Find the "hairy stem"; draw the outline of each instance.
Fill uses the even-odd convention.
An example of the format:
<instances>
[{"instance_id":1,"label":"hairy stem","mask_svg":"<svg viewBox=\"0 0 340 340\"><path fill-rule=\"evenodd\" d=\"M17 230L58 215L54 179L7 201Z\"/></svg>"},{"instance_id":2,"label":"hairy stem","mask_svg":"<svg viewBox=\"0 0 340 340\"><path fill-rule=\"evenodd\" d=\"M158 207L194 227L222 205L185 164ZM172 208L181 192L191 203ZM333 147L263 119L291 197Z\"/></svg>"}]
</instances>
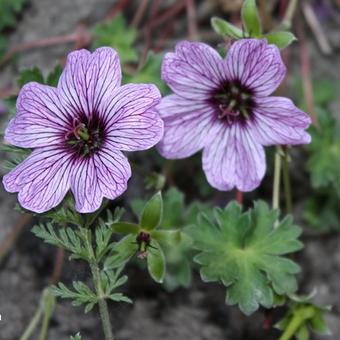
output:
<instances>
[{"instance_id":1,"label":"hairy stem","mask_svg":"<svg viewBox=\"0 0 340 340\"><path fill-rule=\"evenodd\" d=\"M111 322L110 320L107 303L105 299L105 295L102 286L100 275L100 271L94 252L91 242L90 234L91 232L90 230L85 228L81 228L81 231L84 236L86 246L88 253L90 257L89 259L89 263L91 270L96 291L98 297L98 301L100 317L102 322L103 331L105 336L105 340L114 340Z\"/></svg>"},{"instance_id":2,"label":"hairy stem","mask_svg":"<svg viewBox=\"0 0 340 340\"><path fill-rule=\"evenodd\" d=\"M276 149L275 156L274 173L273 192L272 205L273 209L279 209L280 192L281 172L282 163L281 150L279 146L277 146Z\"/></svg>"},{"instance_id":3,"label":"hairy stem","mask_svg":"<svg viewBox=\"0 0 340 340\"><path fill-rule=\"evenodd\" d=\"M286 208L287 215L288 214L292 213L293 208L292 199L292 195L291 184L289 168L289 156L288 149L284 147L283 164L283 180L285 196Z\"/></svg>"}]
</instances>

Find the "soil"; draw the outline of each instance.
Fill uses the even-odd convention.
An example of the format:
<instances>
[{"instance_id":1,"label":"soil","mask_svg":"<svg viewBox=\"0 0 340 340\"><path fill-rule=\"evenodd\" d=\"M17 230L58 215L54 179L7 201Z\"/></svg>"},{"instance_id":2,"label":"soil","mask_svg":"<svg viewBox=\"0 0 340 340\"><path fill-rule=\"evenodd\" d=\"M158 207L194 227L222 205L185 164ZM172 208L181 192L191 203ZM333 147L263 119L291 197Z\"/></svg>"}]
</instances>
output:
<instances>
[{"instance_id":1,"label":"soil","mask_svg":"<svg viewBox=\"0 0 340 340\"><path fill-rule=\"evenodd\" d=\"M129 270L130 280L125 293L135 301L132 306L124 304L110 304L111 314L117 340L153 340L160 339L167 340L267 340L278 339L279 334L275 329L267 330L263 329L264 312L260 311L249 317L245 317L234 307L226 306L224 302L225 294L223 287L213 284L203 284L196 273L192 287L188 290L181 289L170 294L157 285L151 282L139 268L132 266ZM56 251L53 247L44 244L30 233L30 228L35 222L34 218L24 228L24 232L8 254L0 263L0 340L18 340L35 312L43 289L48 284ZM82 22L90 25L102 19L113 6L114 1L100 0L32 0L25 9L16 28L9 36L11 45L72 32L76 29L78 23ZM312 234L305 238L306 247L297 258L303 269L300 275L301 292L307 293L317 288L317 301L321 304L333 304L333 310L327 318L333 333L331 337L317 336L313 338L335 340L339 338L340 328L340 235L333 233L329 235L316 236ZM80 307L72 307L68 301L58 301L50 326L49 340L65 340L80 330L84 340L102 340L100 322L95 311L85 315ZM74 47L70 44L24 52L16 62L1 70L0 88L14 86L18 70L36 65L46 72L52 69L57 61L64 57ZM312 36L308 40L312 58L312 67L315 76L339 80L340 73L333 70L340 70L340 60L336 51L340 47L338 32L332 25L325 23L324 27L329 34L335 50L331 56L326 57L321 54ZM4 240L23 217L14 208L16 197L7 193L0 186L0 244ZM75 279L86 279L89 273L86 265L80 262L70 262L66 260L61 279L66 284ZM334 110L340 109L340 99L331 104ZM293 63L297 64L297 52L293 50ZM2 126L6 125L7 117L0 117ZM137 3L132 1L130 12L134 11ZM280 316L275 313L274 320ZM33 339L38 339L37 333ZM207 5L200 2L202 7Z\"/></svg>"}]
</instances>

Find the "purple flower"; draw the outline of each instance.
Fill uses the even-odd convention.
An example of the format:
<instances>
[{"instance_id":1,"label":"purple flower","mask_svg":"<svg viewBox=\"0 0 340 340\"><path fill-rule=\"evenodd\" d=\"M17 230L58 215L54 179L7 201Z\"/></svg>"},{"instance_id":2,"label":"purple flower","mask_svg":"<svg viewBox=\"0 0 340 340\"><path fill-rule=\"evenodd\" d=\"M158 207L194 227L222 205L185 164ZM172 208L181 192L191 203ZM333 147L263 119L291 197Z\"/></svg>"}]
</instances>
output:
<instances>
[{"instance_id":1,"label":"purple flower","mask_svg":"<svg viewBox=\"0 0 340 340\"><path fill-rule=\"evenodd\" d=\"M214 49L202 43L182 42L177 45L175 53L166 54L162 67L162 77L174 93L162 99L157 108L160 112L164 122L164 136L157 148L165 158L186 158L203 149L203 169L210 184L220 190L229 190L235 187L242 191L251 191L259 185L265 173L266 164L263 146L282 144L302 144L311 142L310 135L304 131L311 123L310 117L299 109L287 98L270 96L283 80L286 70L277 47L267 44L266 40L244 39L236 42L232 45L226 58L222 59Z\"/></svg>"},{"instance_id":2,"label":"purple flower","mask_svg":"<svg viewBox=\"0 0 340 340\"><path fill-rule=\"evenodd\" d=\"M17 101L17 115L10 122L5 133L6 142L21 147L34 149L29 157L4 177L3 182L7 192L19 192L18 199L21 205L25 208L39 213L44 212L58 205L70 188L74 196L77 211L84 213L92 212L100 207L103 197L114 199L126 190L127 182L131 175L131 168L123 151L145 150L155 145L162 137L163 123L154 107L160 101L160 93L154 85L144 84L130 84L121 86L121 71L118 54L112 48L100 48L93 53L83 50L73 52L68 56L67 63L56 88L32 82L22 88Z\"/></svg>"}]
</instances>

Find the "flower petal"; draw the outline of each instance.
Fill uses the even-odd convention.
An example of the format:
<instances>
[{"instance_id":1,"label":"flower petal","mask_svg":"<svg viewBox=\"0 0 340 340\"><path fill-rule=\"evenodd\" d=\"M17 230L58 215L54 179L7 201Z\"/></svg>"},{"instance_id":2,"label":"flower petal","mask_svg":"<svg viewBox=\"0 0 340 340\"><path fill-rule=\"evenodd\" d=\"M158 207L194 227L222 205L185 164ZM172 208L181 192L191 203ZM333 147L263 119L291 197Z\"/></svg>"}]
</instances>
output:
<instances>
[{"instance_id":1,"label":"flower petal","mask_svg":"<svg viewBox=\"0 0 340 340\"><path fill-rule=\"evenodd\" d=\"M149 84L129 84L121 87L114 92L111 98L99 106L99 110L105 123L106 129L106 136L110 145L114 148L125 151L133 151L149 149L159 142L163 134L163 122L155 109L155 105L159 103L161 96L156 86Z\"/></svg>"},{"instance_id":2,"label":"flower petal","mask_svg":"<svg viewBox=\"0 0 340 340\"><path fill-rule=\"evenodd\" d=\"M214 132L219 124L217 117L214 113L214 109L204 102L194 101L189 100L176 95L171 95L162 99L160 104L157 107L164 121L164 134L163 138L157 147L162 156L169 159L178 158L185 158L190 156L202 149L210 140L215 137Z\"/></svg>"},{"instance_id":3,"label":"flower petal","mask_svg":"<svg viewBox=\"0 0 340 340\"><path fill-rule=\"evenodd\" d=\"M66 133L69 122L73 120L70 117L71 112L64 111L62 106L56 89L52 87L32 82L25 85L20 92L17 101L17 110L16 117L11 120L5 132L5 141L16 146L27 148L46 146L54 144L58 144L63 140Z\"/></svg>"},{"instance_id":4,"label":"flower petal","mask_svg":"<svg viewBox=\"0 0 340 340\"><path fill-rule=\"evenodd\" d=\"M212 142L203 149L203 169L211 186L220 190L230 190L235 187L242 191L251 191L258 187L265 173L266 166L265 155L263 147L258 143L254 139L247 127L235 124L227 128L221 124L220 128Z\"/></svg>"},{"instance_id":5,"label":"flower petal","mask_svg":"<svg viewBox=\"0 0 340 340\"><path fill-rule=\"evenodd\" d=\"M73 52L68 55L67 62L58 84L58 89L61 94L66 106L75 110L79 113L84 113L89 116L97 110L99 103L107 97L111 96L113 90L119 86L121 82L121 69L118 55L114 49L106 47L98 48L93 54L86 50L81 50Z\"/></svg>"},{"instance_id":6,"label":"flower petal","mask_svg":"<svg viewBox=\"0 0 340 340\"><path fill-rule=\"evenodd\" d=\"M280 84L285 76L286 69L281 58L279 49L274 45L268 45L265 40L251 39L242 39L232 44L230 49L226 58L226 62L229 73L229 78L239 80L243 86L247 87L253 91L256 96L267 96L273 93Z\"/></svg>"},{"instance_id":7,"label":"flower petal","mask_svg":"<svg viewBox=\"0 0 340 340\"><path fill-rule=\"evenodd\" d=\"M42 213L55 207L60 204L70 187L70 180L72 168L72 159L71 155L65 154L64 150L53 147L47 147L34 150L30 156L14 169L4 176L3 181L5 189L9 192L19 192L18 196L18 200L21 206L37 213Z\"/></svg>"},{"instance_id":8,"label":"flower petal","mask_svg":"<svg viewBox=\"0 0 340 340\"><path fill-rule=\"evenodd\" d=\"M76 210L81 213L90 213L96 211L101 205L103 197L105 197L113 200L122 194L127 188L127 182L131 175L131 169L127 159L121 152L117 150L113 151L104 147L98 152L91 157L78 160L77 167L73 174L71 182L71 189L74 195L76 204Z\"/></svg>"},{"instance_id":9,"label":"flower petal","mask_svg":"<svg viewBox=\"0 0 340 340\"><path fill-rule=\"evenodd\" d=\"M202 43L184 41L177 44L175 53L167 53L164 58L162 65L162 78L176 94L189 99L204 99L209 97L211 90L215 88L226 79L226 69L223 60L220 56L214 49L207 45Z\"/></svg>"},{"instance_id":10,"label":"flower petal","mask_svg":"<svg viewBox=\"0 0 340 340\"><path fill-rule=\"evenodd\" d=\"M282 144L286 145L303 144L311 143L311 136L305 131L311 123L311 119L307 114L296 107L290 99L282 97L268 97L266 98L258 98L256 108L254 111L254 119L251 127L258 142L264 145L275 145Z\"/></svg>"}]
</instances>

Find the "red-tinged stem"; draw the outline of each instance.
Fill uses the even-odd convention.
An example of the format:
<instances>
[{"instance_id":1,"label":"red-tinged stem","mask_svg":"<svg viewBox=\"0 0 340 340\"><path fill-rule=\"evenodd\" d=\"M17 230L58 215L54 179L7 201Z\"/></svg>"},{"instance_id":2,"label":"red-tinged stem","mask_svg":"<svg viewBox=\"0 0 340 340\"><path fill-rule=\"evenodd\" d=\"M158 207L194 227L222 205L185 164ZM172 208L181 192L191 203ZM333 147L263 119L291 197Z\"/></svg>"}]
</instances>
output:
<instances>
[{"instance_id":1,"label":"red-tinged stem","mask_svg":"<svg viewBox=\"0 0 340 340\"><path fill-rule=\"evenodd\" d=\"M244 197L244 193L241 191L237 189L236 192L236 201L241 205L243 205Z\"/></svg>"},{"instance_id":2,"label":"red-tinged stem","mask_svg":"<svg viewBox=\"0 0 340 340\"><path fill-rule=\"evenodd\" d=\"M176 5L173 6L151 22L150 25L150 29L153 28L154 28L167 21L176 15L180 12L185 8L185 2L181 0L182 1L177 1Z\"/></svg>"},{"instance_id":3,"label":"red-tinged stem","mask_svg":"<svg viewBox=\"0 0 340 340\"><path fill-rule=\"evenodd\" d=\"M138 27L140 23L147 8L149 0L141 0L138 8L131 22L131 26L134 27Z\"/></svg>"},{"instance_id":4,"label":"red-tinged stem","mask_svg":"<svg viewBox=\"0 0 340 340\"><path fill-rule=\"evenodd\" d=\"M302 81L304 93L304 97L309 114L310 114L314 124L318 127L317 116L315 109L314 96L312 81L311 76L311 70L310 59L306 42L305 35L301 26L300 21L297 21L297 34L299 42L299 50L301 70Z\"/></svg>"},{"instance_id":5,"label":"red-tinged stem","mask_svg":"<svg viewBox=\"0 0 340 340\"><path fill-rule=\"evenodd\" d=\"M115 4L107 14L104 19L104 21L107 21L112 19L113 18L127 6L129 2L129 0L120 0Z\"/></svg>"},{"instance_id":6,"label":"red-tinged stem","mask_svg":"<svg viewBox=\"0 0 340 340\"><path fill-rule=\"evenodd\" d=\"M196 12L195 1L193 0L186 0L187 19L188 23L188 32L189 38L190 40L194 40L198 38L198 31L196 19Z\"/></svg>"}]
</instances>

